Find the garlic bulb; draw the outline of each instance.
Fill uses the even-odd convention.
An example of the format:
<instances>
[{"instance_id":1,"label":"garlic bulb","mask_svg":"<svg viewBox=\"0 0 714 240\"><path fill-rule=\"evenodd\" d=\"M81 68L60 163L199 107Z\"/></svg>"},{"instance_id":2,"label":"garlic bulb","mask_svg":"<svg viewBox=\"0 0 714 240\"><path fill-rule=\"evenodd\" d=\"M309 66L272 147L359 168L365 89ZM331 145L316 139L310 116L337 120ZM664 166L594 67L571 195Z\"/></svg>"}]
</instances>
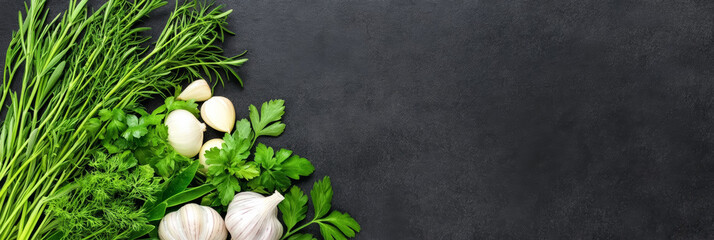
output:
<instances>
[{"instance_id":1,"label":"garlic bulb","mask_svg":"<svg viewBox=\"0 0 714 240\"><path fill-rule=\"evenodd\" d=\"M233 105L231 101L224 97L220 96L216 96L207 100L201 107L201 116L204 121L210 126L215 129L222 132L231 132L235 123L235 110Z\"/></svg>"},{"instance_id":2,"label":"garlic bulb","mask_svg":"<svg viewBox=\"0 0 714 240\"><path fill-rule=\"evenodd\" d=\"M160 240L225 240L227 237L227 231L223 220L220 215L212 208L191 203L183 206L177 211L169 213L161 220L158 231Z\"/></svg>"},{"instance_id":3,"label":"garlic bulb","mask_svg":"<svg viewBox=\"0 0 714 240\"><path fill-rule=\"evenodd\" d=\"M216 138L210 140L203 144L203 145L200 150L199 155L199 161L203 166L204 167L200 169L201 172L206 173L207 173L208 164L206 163L206 159L204 155L206 152L212 148L216 147L220 149L225 141L222 139Z\"/></svg>"},{"instance_id":4,"label":"garlic bulb","mask_svg":"<svg viewBox=\"0 0 714 240\"><path fill-rule=\"evenodd\" d=\"M202 79L194 81L190 84L181 92L177 98L179 100L188 100L193 99L196 101L204 101L209 99L212 95L211 90L207 82Z\"/></svg>"},{"instance_id":5,"label":"garlic bulb","mask_svg":"<svg viewBox=\"0 0 714 240\"><path fill-rule=\"evenodd\" d=\"M232 240L278 240L281 236L283 232L283 228L277 217L277 206L284 198L277 190L273 195L266 197L254 192L242 192L237 194L229 205L225 219L226 226L232 237Z\"/></svg>"},{"instance_id":6,"label":"garlic bulb","mask_svg":"<svg viewBox=\"0 0 714 240\"><path fill-rule=\"evenodd\" d=\"M168 140L171 146L180 154L187 157L192 157L199 153L203 140L203 133L206 129L204 124L200 123L193 114L185 110L180 109L172 111L166 118L165 124L168 128Z\"/></svg>"}]
</instances>

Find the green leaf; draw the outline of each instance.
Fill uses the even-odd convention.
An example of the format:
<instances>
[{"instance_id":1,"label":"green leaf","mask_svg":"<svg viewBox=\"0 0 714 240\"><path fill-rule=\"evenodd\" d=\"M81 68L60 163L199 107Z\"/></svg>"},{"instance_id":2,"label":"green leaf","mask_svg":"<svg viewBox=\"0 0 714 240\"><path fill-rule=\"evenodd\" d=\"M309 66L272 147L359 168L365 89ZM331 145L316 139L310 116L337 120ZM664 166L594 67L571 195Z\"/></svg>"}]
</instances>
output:
<instances>
[{"instance_id":1,"label":"green leaf","mask_svg":"<svg viewBox=\"0 0 714 240\"><path fill-rule=\"evenodd\" d=\"M226 176L216 187L219 194L220 203L225 206L229 204L234 197L235 193L240 191L240 184L236 178L230 176Z\"/></svg>"},{"instance_id":2,"label":"green leaf","mask_svg":"<svg viewBox=\"0 0 714 240\"><path fill-rule=\"evenodd\" d=\"M140 229L133 232L132 232L128 238L129 239L136 239L140 237L144 236L154 230L155 226L146 224L140 227Z\"/></svg>"},{"instance_id":3,"label":"green leaf","mask_svg":"<svg viewBox=\"0 0 714 240\"><path fill-rule=\"evenodd\" d=\"M236 175L238 177L248 180L252 179L260 175L260 172L259 167L252 163L245 163L245 164L237 168Z\"/></svg>"},{"instance_id":4,"label":"green leaf","mask_svg":"<svg viewBox=\"0 0 714 240\"><path fill-rule=\"evenodd\" d=\"M310 193L315 211L314 219L299 228L301 229L311 224L316 223L319 225L321 234L325 240L332 240L336 239L341 240L356 236L356 233L361 231L361 227L349 214L336 211L332 211L328 216L324 216L330 211L333 193L331 185L330 178L326 176L322 180L315 183ZM307 209L307 198L301 190L294 185L286 195L285 193L285 198L278 206L287 230L282 239L309 239L313 236L308 237L291 231L294 226L305 218Z\"/></svg>"},{"instance_id":5,"label":"green leaf","mask_svg":"<svg viewBox=\"0 0 714 240\"><path fill-rule=\"evenodd\" d=\"M100 111L101 119L104 121L109 120L109 123L106 128L105 138L111 139L115 139L120 135L118 134L126 130L127 126L125 123L126 115L122 110L118 109L114 109L110 111L104 109Z\"/></svg>"},{"instance_id":6,"label":"green leaf","mask_svg":"<svg viewBox=\"0 0 714 240\"><path fill-rule=\"evenodd\" d=\"M168 207L176 206L181 204L186 203L201 197L207 194L215 189L215 186L209 184L205 184L200 186L192 188L189 188L175 195L170 197L165 201Z\"/></svg>"},{"instance_id":7,"label":"green leaf","mask_svg":"<svg viewBox=\"0 0 714 240\"><path fill-rule=\"evenodd\" d=\"M111 114L112 119L116 121L119 121L124 122L126 117L126 114L121 109L115 108L116 109L112 109Z\"/></svg>"},{"instance_id":8,"label":"green leaf","mask_svg":"<svg viewBox=\"0 0 714 240\"><path fill-rule=\"evenodd\" d=\"M112 119L112 112L110 110L106 109L101 109L98 114L100 116L100 120L104 122L104 121L108 121L108 120Z\"/></svg>"},{"instance_id":9,"label":"green leaf","mask_svg":"<svg viewBox=\"0 0 714 240\"><path fill-rule=\"evenodd\" d=\"M154 221L162 219L165 215L167 206L166 202L161 202L151 209L152 210L147 211L145 215L148 221Z\"/></svg>"},{"instance_id":10,"label":"green leaf","mask_svg":"<svg viewBox=\"0 0 714 240\"><path fill-rule=\"evenodd\" d=\"M86 123L85 128L85 130L91 135L96 135L101 127L101 123L99 119L97 118L92 118Z\"/></svg>"},{"instance_id":11,"label":"green leaf","mask_svg":"<svg viewBox=\"0 0 714 240\"><path fill-rule=\"evenodd\" d=\"M278 121L266 127L261 130L259 135L266 136L278 136L283 133L285 128L287 126L279 121Z\"/></svg>"},{"instance_id":12,"label":"green leaf","mask_svg":"<svg viewBox=\"0 0 714 240\"><path fill-rule=\"evenodd\" d=\"M139 126L139 120L137 116L133 115L128 115L126 118L126 122L129 127Z\"/></svg>"},{"instance_id":13,"label":"green leaf","mask_svg":"<svg viewBox=\"0 0 714 240\"><path fill-rule=\"evenodd\" d=\"M292 155L293 152L291 150L285 149L281 149L276 153L275 154L276 162L279 164L281 164Z\"/></svg>"},{"instance_id":14,"label":"green leaf","mask_svg":"<svg viewBox=\"0 0 714 240\"><path fill-rule=\"evenodd\" d=\"M158 107L150 114L154 115L158 115L162 113L166 112L167 108L166 105L162 105Z\"/></svg>"},{"instance_id":15,"label":"green leaf","mask_svg":"<svg viewBox=\"0 0 714 240\"><path fill-rule=\"evenodd\" d=\"M131 126L126 130L122 133L122 137L128 140L131 140L133 136L133 138L140 138L147 134L150 131L145 127L147 126L138 125L134 125L136 126ZM133 116L135 119L136 117L132 115L129 116Z\"/></svg>"},{"instance_id":16,"label":"green leaf","mask_svg":"<svg viewBox=\"0 0 714 240\"><path fill-rule=\"evenodd\" d=\"M185 101L177 100L176 101L174 97L169 97L165 99L165 104L166 108L169 113L175 110L181 109L186 110L198 117L199 110L198 109L198 105L199 104L195 103L195 100L191 100Z\"/></svg>"},{"instance_id":17,"label":"green leaf","mask_svg":"<svg viewBox=\"0 0 714 240\"><path fill-rule=\"evenodd\" d=\"M359 232L361 229L361 227L349 214L336 211L332 211L331 214L321 220L322 221L327 222L335 226L347 237L353 237L357 234L354 232Z\"/></svg>"},{"instance_id":18,"label":"green leaf","mask_svg":"<svg viewBox=\"0 0 714 240\"><path fill-rule=\"evenodd\" d=\"M313 173L315 169L311 162L304 158L300 157L297 155L293 155L286 161L281 164L282 172L289 177L297 180L301 176L307 176Z\"/></svg>"},{"instance_id":19,"label":"green leaf","mask_svg":"<svg viewBox=\"0 0 714 240\"><path fill-rule=\"evenodd\" d=\"M124 161L118 166L117 171L121 171L120 172L129 170L131 168L137 165L138 162L136 158L129 154L125 154L127 155L124 155Z\"/></svg>"},{"instance_id":20,"label":"green leaf","mask_svg":"<svg viewBox=\"0 0 714 240\"><path fill-rule=\"evenodd\" d=\"M300 176L309 176L315 169L309 161L296 155L291 157L292 151L285 149L280 149L276 154L272 148L268 147L261 143L256 148L254 155L254 161L262 167L261 175L258 177L259 181L251 181L249 185L254 191L263 188L269 192L276 190L283 191L290 187L291 183L290 178L298 180Z\"/></svg>"},{"instance_id":21,"label":"green leaf","mask_svg":"<svg viewBox=\"0 0 714 240\"><path fill-rule=\"evenodd\" d=\"M276 100L271 100L262 104L262 105L259 113L258 110L254 105L250 105L249 110L250 111L249 116L252 126L256 136L255 137L264 135L271 136L278 136L284 131L285 125L279 122L284 114L284 100L278 99Z\"/></svg>"},{"instance_id":22,"label":"green leaf","mask_svg":"<svg viewBox=\"0 0 714 240\"><path fill-rule=\"evenodd\" d=\"M347 239L338 229L331 225L320 222L318 222L319 227L320 225L320 230L321 234L325 240L345 240Z\"/></svg>"},{"instance_id":23,"label":"green leaf","mask_svg":"<svg viewBox=\"0 0 714 240\"><path fill-rule=\"evenodd\" d=\"M133 108L132 111L139 114L143 118L144 116L148 116L149 114L146 110L141 107L135 107L137 108Z\"/></svg>"},{"instance_id":24,"label":"green leaf","mask_svg":"<svg viewBox=\"0 0 714 240\"><path fill-rule=\"evenodd\" d=\"M250 139L252 139L252 132L251 125L249 121L245 119L242 119L236 122L236 128L235 133L237 133L239 138Z\"/></svg>"},{"instance_id":25,"label":"green leaf","mask_svg":"<svg viewBox=\"0 0 714 240\"><path fill-rule=\"evenodd\" d=\"M331 204L333 193L329 176L325 176L322 181L318 181L314 184L313 188L310 192L312 199L313 204L315 213L315 218L320 218L327 214L331 208Z\"/></svg>"},{"instance_id":26,"label":"green leaf","mask_svg":"<svg viewBox=\"0 0 714 240\"><path fill-rule=\"evenodd\" d=\"M200 205L209 206L216 206L221 204L213 204L217 202L217 198L218 194L217 191L214 191L204 196L201 200Z\"/></svg>"},{"instance_id":27,"label":"green leaf","mask_svg":"<svg viewBox=\"0 0 714 240\"><path fill-rule=\"evenodd\" d=\"M268 147L261 143L256 147L254 155L254 161L257 163L261 164L262 167L266 169L271 169L275 163L273 159L273 149Z\"/></svg>"},{"instance_id":28,"label":"green leaf","mask_svg":"<svg viewBox=\"0 0 714 240\"><path fill-rule=\"evenodd\" d=\"M35 145L37 141L38 131L40 129L33 129L27 139L27 146L25 154L27 158L28 157L31 155Z\"/></svg>"},{"instance_id":29,"label":"green leaf","mask_svg":"<svg viewBox=\"0 0 714 240\"><path fill-rule=\"evenodd\" d=\"M150 115L141 117L141 119L145 124L152 125L157 125L161 124L166 115L163 114L154 114Z\"/></svg>"},{"instance_id":30,"label":"green leaf","mask_svg":"<svg viewBox=\"0 0 714 240\"><path fill-rule=\"evenodd\" d=\"M167 186L162 195L162 200L167 199L172 196L180 192L184 191L193 179L198 169L200 163L198 161L194 161L194 162L178 174L173 177L169 182Z\"/></svg>"},{"instance_id":31,"label":"green leaf","mask_svg":"<svg viewBox=\"0 0 714 240\"><path fill-rule=\"evenodd\" d=\"M205 153L206 162L209 166L207 170L208 178L206 182L216 186L218 194L217 199L219 199L221 204L225 206L231 201L236 192L241 190L239 179L250 180L260 176L260 168L256 162L245 162L250 155L250 150L252 143L252 139L247 138L243 135L251 135L244 132L250 132L249 125L246 130L246 120L242 120L243 123L238 122L236 131L233 135L226 133L223 139L225 141L220 149L216 148L212 148Z\"/></svg>"},{"instance_id":32,"label":"green leaf","mask_svg":"<svg viewBox=\"0 0 714 240\"><path fill-rule=\"evenodd\" d=\"M250 181L246 184L249 188L250 186L251 191L258 193L265 194L271 194L271 193L267 191L264 187L260 185L260 181L257 178Z\"/></svg>"},{"instance_id":33,"label":"green leaf","mask_svg":"<svg viewBox=\"0 0 714 240\"><path fill-rule=\"evenodd\" d=\"M175 167L175 162L173 161L169 158L163 158L158 161L152 164L157 169L157 172L163 177L169 177L173 171L174 165ZM164 194L160 195L163 196L163 195Z\"/></svg>"},{"instance_id":34,"label":"green leaf","mask_svg":"<svg viewBox=\"0 0 714 240\"><path fill-rule=\"evenodd\" d=\"M290 180L283 172L279 171L268 171L268 175L266 176L270 176L272 183L273 181L274 189L270 189L271 191L275 189L279 189L277 190L283 191L289 187L291 182Z\"/></svg>"},{"instance_id":35,"label":"green leaf","mask_svg":"<svg viewBox=\"0 0 714 240\"><path fill-rule=\"evenodd\" d=\"M67 61L61 61L54 70L45 86L45 90L43 92L43 96L45 96L54 86L57 82L57 81L62 74L65 68L66 62Z\"/></svg>"},{"instance_id":36,"label":"green leaf","mask_svg":"<svg viewBox=\"0 0 714 240\"><path fill-rule=\"evenodd\" d=\"M204 157L206 158L206 162L209 166L214 165L222 165L226 163L228 159L224 158L221 158L220 154L221 150L220 149L222 148L211 148L204 153ZM221 147L226 147L225 145Z\"/></svg>"},{"instance_id":37,"label":"green leaf","mask_svg":"<svg viewBox=\"0 0 714 240\"><path fill-rule=\"evenodd\" d=\"M287 228L286 232L289 232L295 225L306 217L308 197L304 194L302 190L296 186L294 186L290 189L289 193L285 194L285 198L278 206L278 207L282 214L283 221Z\"/></svg>"}]
</instances>

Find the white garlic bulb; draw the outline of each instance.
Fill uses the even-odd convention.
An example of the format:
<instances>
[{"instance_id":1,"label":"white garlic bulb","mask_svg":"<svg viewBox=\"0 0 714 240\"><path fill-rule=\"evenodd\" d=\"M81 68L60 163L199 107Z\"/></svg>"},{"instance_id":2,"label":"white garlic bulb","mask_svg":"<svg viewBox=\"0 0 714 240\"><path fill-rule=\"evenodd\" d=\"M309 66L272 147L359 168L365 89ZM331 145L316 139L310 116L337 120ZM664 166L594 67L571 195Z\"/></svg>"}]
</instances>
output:
<instances>
[{"instance_id":1,"label":"white garlic bulb","mask_svg":"<svg viewBox=\"0 0 714 240\"><path fill-rule=\"evenodd\" d=\"M273 195L266 197L254 192L242 192L237 194L229 205L225 219L226 226L232 237L231 240L277 240L282 236L283 228L277 217L277 206L284 198L277 190Z\"/></svg>"},{"instance_id":2,"label":"white garlic bulb","mask_svg":"<svg viewBox=\"0 0 714 240\"><path fill-rule=\"evenodd\" d=\"M220 96L212 97L202 104L201 109L201 116L204 121L211 127L219 131L224 132L231 132L233 128L236 123L235 118L235 110L233 105L231 101L224 97Z\"/></svg>"},{"instance_id":3,"label":"white garlic bulb","mask_svg":"<svg viewBox=\"0 0 714 240\"><path fill-rule=\"evenodd\" d=\"M192 99L196 101L204 101L209 99L212 95L210 87L206 81L202 79L194 81L190 84L181 92L177 98L179 100L188 100Z\"/></svg>"},{"instance_id":4,"label":"white garlic bulb","mask_svg":"<svg viewBox=\"0 0 714 240\"><path fill-rule=\"evenodd\" d=\"M224 140L219 138L215 138L210 140L203 144L203 145L200 150L199 155L199 161L203 166L204 167L200 169L201 172L206 173L207 173L208 164L206 163L206 159L204 155L208 150L215 147L219 149L222 148L222 144L225 142Z\"/></svg>"},{"instance_id":5,"label":"white garlic bulb","mask_svg":"<svg viewBox=\"0 0 714 240\"><path fill-rule=\"evenodd\" d=\"M204 124L200 123L196 117L191 113L182 109L172 111L166 118L165 124L168 128L168 140L171 146L180 154L187 157L192 157L198 154L203 142L203 133L206 129Z\"/></svg>"},{"instance_id":6,"label":"white garlic bulb","mask_svg":"<svg viewBox=\"0 0 714 240\"><path fill-rule=\"evenodd\" d=\"M225 240L228 234L223 220L220 215L212 208L191 203L183 206L177 211L169 213L161 220L158 231L160 240Z\"/></svg>"}]
</instances>

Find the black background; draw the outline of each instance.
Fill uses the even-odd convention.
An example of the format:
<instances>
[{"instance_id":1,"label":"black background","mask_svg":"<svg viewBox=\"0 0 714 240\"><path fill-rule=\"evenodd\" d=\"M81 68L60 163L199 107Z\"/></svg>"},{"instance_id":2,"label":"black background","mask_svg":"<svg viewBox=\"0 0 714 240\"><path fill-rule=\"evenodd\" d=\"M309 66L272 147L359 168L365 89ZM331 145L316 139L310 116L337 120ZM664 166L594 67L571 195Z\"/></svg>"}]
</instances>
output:
<instances>
[{"instance_id":1,"label":"black background","mask_svg":"<svg viewBox=\"0 0 714 240\"><path fill-rule=\"evenodd\" d=\"M228 54L248 50L249 62L239 70L245 81L243 90L233 81L215 92L233 99L239 118L246 117L248 105L276 98L286 99L286 132L279 138L260 140L272 146L289 148L314 162L316 173L299 185L309 188L314 180L330 175L335 188L334 207L352 214L364 227L358 239L714 239L714 173L712 123L714 88L714 50L713 45L714 1L639 1L617 0L589 1L514 1L492 0L470 1L411 1L407 0L323 1L287 0L270 1L218 0L232 10L229 28L238 33L224 44ZM22 1L3 0L0 16L0 44L7 47ZM171 7L163 7L145 24L160 28ZM53 10L66 9L65 1L49 1Z\"/></svg>"}]
</instances>

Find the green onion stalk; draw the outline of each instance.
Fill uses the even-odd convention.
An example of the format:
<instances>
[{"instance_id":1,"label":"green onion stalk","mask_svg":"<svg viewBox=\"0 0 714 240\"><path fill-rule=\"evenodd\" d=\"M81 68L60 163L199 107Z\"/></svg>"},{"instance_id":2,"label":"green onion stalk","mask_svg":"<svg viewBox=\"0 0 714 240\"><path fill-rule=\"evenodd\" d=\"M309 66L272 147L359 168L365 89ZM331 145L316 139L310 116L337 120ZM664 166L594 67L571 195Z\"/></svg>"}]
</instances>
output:
<instances>
[{"instance_id":1,"label":"green onion stalk","mask_svg":"<svg viewBox=\"0 0 714 240\"><path fill-rule=\"evenodd\" d=\"M215 44L223 41L225 34L233 34L225 28L226 18L230 12L193 1L177 3L159 37L152 42L143 32L150 29L136 26L154 10L168 3L162 0L108 1L95 10L88 10L87 0L70 0L68 9L50 20L45 5L46 0L29 0L24 14L18 14L19 29L13 33L5 59L0 107L5 116L0 125L0 239L44 239L58 223L45 210L47 202L63 194L62 187L79 174L87 159L89 150L98 148L97 137L90 129L103 129L98 121L93 121L100 109L126 108L135 106L141 100L163 95L186 80L205 77L222 83L225 76L240 80L233 69L247 61L240 56L225 57L221 48Z\"/></svg>"}]
</instances>

